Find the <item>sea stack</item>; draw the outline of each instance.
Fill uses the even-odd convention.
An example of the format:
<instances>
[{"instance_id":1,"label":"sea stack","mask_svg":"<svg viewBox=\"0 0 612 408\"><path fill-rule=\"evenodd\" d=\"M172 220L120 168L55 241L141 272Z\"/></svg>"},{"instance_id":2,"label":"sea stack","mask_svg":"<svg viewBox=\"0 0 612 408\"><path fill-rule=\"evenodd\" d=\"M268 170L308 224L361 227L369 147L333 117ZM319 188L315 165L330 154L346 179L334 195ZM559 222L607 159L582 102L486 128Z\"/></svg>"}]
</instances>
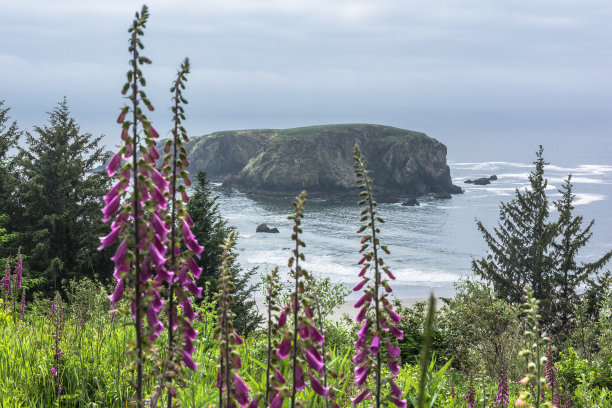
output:
<instances>
[{"instance_id":1,"label":"sea stack","mask_svg":"<svg viewBox=\"0 0 612 408\"><path fill-rule=\"evenodd\" d=\"M353 169L353 150L356 143L368 161L377 199L397 201L403 197L416 197L431 193L459 194L463 190L452 184L449 167L446 162L446 146L423 133L387 126L367 124L347 124L318 126L279 130L268 129L260 130L223 131L192 139L187 147L193 173L201 169L207 171L211 180L223 183L224 187L236 189L247 194L293 196L305 189L310 197L329 198L356 198L357 194Z\"/></svg>"}]
</instances>

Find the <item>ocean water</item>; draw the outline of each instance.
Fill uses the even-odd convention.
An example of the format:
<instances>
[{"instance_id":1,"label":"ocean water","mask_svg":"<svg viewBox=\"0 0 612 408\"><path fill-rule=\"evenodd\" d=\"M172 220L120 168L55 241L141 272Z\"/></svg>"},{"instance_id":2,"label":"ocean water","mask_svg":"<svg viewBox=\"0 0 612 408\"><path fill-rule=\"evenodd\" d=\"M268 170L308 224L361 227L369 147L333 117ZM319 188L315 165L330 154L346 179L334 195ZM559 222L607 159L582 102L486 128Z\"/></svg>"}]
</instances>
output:
<instances>
[{"instance_id":1,"label":"ocean water","mask_svg":"<svg viewBox=\"0 0 612 408\"><path fill-rule=\"evenodd\" d=\"M391 255L385 255L385 261L398 277L393 286L396 296L404 298L425 298L432 291L437 296L450 296L454 291L454 283L463 277L471 276L472 259L482 257L487 251L481 234L476 227L476 219L481 220L490 232L497 225L500 201L511 201L516 189L524 189L529 185L527 177L533 167L533 163L497 162L461 162L449 161L453 183L464 188L465 194L455 196L450 200L438 200L431 197L421 197L419 207L405 207L400 204L379 204L378 211L386 222L381 228L380 238L389 248ZM259 267L260 276L278 265L283 279L288 279L287 261L290 256L292 222L286 218L292 211L291 198L279 199L250 197L238 192L219 192L220 213L240 232L237 244L239 262L246 268ZM304 267L318 276L329 276L332 280L349 286L357 282L360 241L357 234L359 209L356 203L341 203L314 199L306 201L302 240L306 242ZM570 172L574 186L576 214L585 217L584 226L592 219L596 220L591 241L581 254L583 261L593 260L612 248L612 218L609 211L612 194L612 165L582 164L563 166L552 163L546 167L549 198L554 201L560 197L558 190ZM486 186L465 185L464 180L490 176L495 174L499 179ZM278 234L255 233L256 226L265 223L280 230ZM552 217L557 217L553 208Z\"/></svg>"}]
</instances>

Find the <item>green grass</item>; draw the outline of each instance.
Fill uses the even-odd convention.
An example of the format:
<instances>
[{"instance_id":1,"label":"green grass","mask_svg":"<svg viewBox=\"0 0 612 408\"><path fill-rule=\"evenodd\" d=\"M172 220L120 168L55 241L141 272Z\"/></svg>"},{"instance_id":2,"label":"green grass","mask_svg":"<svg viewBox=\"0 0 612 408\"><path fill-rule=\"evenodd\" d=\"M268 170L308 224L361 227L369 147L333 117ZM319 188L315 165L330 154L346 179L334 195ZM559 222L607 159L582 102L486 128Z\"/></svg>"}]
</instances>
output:
<instances>
[{"instance_id":1,"label":"green grass","mask_svg":"<svg viewBox=\"0 0 612 408\"><path fill-rule=\"evenodd\" d=\"M388 126L372 124L356 124L336 124L312 126L283 129L257 129L239 130L221 131L193 138L193 146L190 151L195 150L200 144L209 139L231 135L259 135L277 141L301 139L302 140L314 140L326 134L345 134L352 130L362 131L366 130L377 135L377 137L383 140L394 141L405 141L412 137L425 138L425 133Z\"/></svg>"}]
</instances>

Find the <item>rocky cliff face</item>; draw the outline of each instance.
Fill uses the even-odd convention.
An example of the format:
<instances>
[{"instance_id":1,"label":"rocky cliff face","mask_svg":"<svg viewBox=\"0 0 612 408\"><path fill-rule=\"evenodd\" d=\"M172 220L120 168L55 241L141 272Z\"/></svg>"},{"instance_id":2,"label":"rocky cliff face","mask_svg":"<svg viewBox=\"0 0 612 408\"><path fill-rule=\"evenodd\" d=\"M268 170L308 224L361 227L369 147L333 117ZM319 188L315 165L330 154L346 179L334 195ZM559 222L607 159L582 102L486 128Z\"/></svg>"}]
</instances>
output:
<instances>
[{"instance_id":1,"label":"rocky cliff face","mask_svg":"<svg viewBox=\"0 0 612 408\"><path fill-rule=\"evenodd\" d=\"M310 197L336 198L355 197L357 192L353 170L353 148L356 143L368 161L368 166L371 170L377 199L394 201L402 197L412 197L432 193L460 193L461 189L451 183L450 172L446 162L446 146L422 133L386 126L357 124L359 125L331 125L279 130L255 130L220 132L198 138L194 138L188 147L191 163L191 173L203 168L212 180L223 181L224 186L235 188L243 192L264 195L268 194L295 195L305 188Z\"/></svg>"}]
</instances>

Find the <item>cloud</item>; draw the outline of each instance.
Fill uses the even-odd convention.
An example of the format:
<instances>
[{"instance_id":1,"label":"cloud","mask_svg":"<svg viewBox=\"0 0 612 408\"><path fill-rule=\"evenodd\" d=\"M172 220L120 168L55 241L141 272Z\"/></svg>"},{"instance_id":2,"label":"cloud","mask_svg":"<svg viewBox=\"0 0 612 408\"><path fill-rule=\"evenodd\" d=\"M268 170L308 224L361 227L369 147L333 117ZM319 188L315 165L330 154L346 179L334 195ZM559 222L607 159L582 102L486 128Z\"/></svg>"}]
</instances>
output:
<instances>
[{"instance_id":1,"label":"cloud","mask_svg":"<svg viewBox=\"0 0 612 408\"><path fill-rule=\"evenodd\" d=\"M276 127L332 121L374 121L425 130L460 127L490 129L521 123L551 132L563 123L573 128L588 126L611 130L612 104L612 53L612 5L606 0L545 0L501 2L482 0L334 0L151 0L151 16L144 39L146 55L155 63L145 69L150 95L156 107L155 120L167 120L167 89L181 60L189 55L193 68L187 88L189 125L198 133L238 126ZM0 88L8 106L14 106L14 117L26 124L39 122L64 94L74 101L77 119L84 118L84 127L96 133L114 134L113 118L123 100L119 93L127 66L127 30L135 11L140 9L141 1L23 0L16 2L3 1L0 22Z\"/></svg>"}]
</instances>

